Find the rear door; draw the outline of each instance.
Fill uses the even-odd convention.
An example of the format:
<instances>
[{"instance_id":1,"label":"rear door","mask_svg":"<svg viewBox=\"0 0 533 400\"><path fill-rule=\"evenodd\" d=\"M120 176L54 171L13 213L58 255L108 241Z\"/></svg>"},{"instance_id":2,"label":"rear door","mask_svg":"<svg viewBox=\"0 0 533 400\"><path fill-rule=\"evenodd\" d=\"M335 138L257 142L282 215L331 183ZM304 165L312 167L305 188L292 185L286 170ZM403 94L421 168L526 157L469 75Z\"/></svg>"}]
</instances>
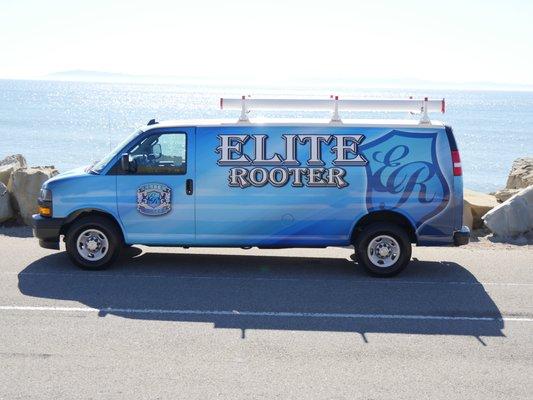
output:
<instances>
[{"instance_id":1,"label":"rear door","mask_svg":"<svg viewBox=\"0 0 533 400\"><path fill-rule=\"evenodd\" d=\"M136 167L134 172L121 172L117 177L117 205L120 218L124 228L127 243L174 245L182 245L193 244L195 239L195 206L193 186L195 171L195 128L167 128L148 131L137 139L127 151L132 162Z\"/></svg>"}]
</instances>

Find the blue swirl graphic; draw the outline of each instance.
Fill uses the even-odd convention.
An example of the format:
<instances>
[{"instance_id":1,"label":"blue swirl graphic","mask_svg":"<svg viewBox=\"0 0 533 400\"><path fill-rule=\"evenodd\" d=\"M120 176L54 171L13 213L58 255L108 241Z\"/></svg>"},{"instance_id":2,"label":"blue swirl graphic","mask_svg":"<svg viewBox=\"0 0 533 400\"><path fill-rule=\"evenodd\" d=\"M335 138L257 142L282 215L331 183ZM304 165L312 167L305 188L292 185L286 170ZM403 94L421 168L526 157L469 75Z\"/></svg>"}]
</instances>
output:
<instances>
[{"instance_id":1,"label":"blue swirl graphic","mask_svg":"<svg viewBox=\"0 0 533 400\"><path fill-rule=\"evenodd\" d=\"M436 155L436 133L411 133L396 131L392 131L379 139L361 147L362 152L371 160L366 167L367 171L367 205L368 211L384 209L399 209L404 206L409 208L408 214L414 218L417 227L421 225L424 221L439 213L446 205L449 199L449 187L440 169Z\"/></svg>"}]
</instances>

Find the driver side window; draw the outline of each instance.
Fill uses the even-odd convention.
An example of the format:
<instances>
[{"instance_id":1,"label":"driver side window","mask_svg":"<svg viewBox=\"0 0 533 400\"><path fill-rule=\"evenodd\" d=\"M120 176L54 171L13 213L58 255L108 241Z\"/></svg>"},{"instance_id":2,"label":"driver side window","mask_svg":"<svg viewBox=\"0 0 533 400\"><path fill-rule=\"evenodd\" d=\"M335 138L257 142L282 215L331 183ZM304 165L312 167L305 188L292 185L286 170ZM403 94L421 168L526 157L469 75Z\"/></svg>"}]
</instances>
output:
<instances>
[{"instance_id":1,"label":"driver side window","mask_svg":"<svg viewBox=\"0 0 533 400\"><path fill-rule=\"evenodd\" d=\"M129 151L130 161L134 167L134 171L129 174L142 175L180 175L185 174L187 170L186 147L187 142L185 133L162 133L152 135L147 137Z\"/></svg>"}]
</instances>

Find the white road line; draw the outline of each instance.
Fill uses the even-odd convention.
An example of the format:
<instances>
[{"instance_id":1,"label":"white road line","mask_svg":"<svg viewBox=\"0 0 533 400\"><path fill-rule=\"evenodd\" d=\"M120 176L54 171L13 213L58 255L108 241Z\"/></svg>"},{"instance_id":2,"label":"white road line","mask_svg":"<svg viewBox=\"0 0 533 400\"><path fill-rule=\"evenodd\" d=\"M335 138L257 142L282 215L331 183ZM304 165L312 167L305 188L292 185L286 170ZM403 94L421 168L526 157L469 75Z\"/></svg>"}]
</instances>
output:
<instances>
[{"instance_id":1,"label":"white road line","mask_svg":"<svg viewBox=\"0 0 533 400\"><path fill-rule=\"evenodd\" d=\"M421 315L383 314L365 314L343 313L323 313L301 312L271 312L227 310L189 310L167 309L147 309L111 308L73 307L31 306L23 306L5 305L0 307L0 311L24 311L59 312L79 312L98 313L103 312L107 313L128 314L148 314L171 315L189 315L236 316L250 316L292 318L305 318L360 319L381 319L404 320L432 320L455 321L508 321L533 322L533 318L525 317L482 317L460 316Z\"/></svg>"},{"instance_id":2,"label":"white road line","mask_svg":"<svg viewBox=\"0 0 533 400\"><path fill-rule=\"evenodd\" d=\"M243 280L266 281L298 281L303 282L308 281L331 282L345 282L359 284L375 283L393 285L458 285L493 286L529 286L533 287L533 283L517 283L495 282L479 282L457 281L418 281L406 280L384 279L373 279L371 278L362 280L350 278L345 279L333 278L277 278L245 276L236 277L220 276L177 275L169 274L165 275L157 274L138 274L134 273L130 274L94 273L91 272L87 273L66 273L60 272L56 273L40 272L21 272L19 273L1 272L0 275L46 276L55 276L93 278L135 278L158 279L185 279L208 280Z\"/></svg>"}]
</instances>

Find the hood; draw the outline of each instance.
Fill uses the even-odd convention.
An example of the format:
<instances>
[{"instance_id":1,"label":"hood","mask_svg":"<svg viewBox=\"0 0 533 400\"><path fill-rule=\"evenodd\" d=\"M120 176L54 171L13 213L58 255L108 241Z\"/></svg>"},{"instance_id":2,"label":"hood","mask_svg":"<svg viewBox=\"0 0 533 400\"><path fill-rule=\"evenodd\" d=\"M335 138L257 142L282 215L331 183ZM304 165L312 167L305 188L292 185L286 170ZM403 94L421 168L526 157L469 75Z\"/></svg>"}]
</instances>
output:
<instances>
[{"instance_id":1,"label":"hood","mask_svg":"<svg viewBox=\"0 0 533 400\"><path fill-rule=\"evenodd\" d=\"M90 175L90 173L86 171L88 170L88 166L84 166L86 167L80 167L58 174L46 181L43 187L46 187L48 184L53 183L57 181L61 181L67 179L85 176Z\"/></svg>"}]
</instances>

